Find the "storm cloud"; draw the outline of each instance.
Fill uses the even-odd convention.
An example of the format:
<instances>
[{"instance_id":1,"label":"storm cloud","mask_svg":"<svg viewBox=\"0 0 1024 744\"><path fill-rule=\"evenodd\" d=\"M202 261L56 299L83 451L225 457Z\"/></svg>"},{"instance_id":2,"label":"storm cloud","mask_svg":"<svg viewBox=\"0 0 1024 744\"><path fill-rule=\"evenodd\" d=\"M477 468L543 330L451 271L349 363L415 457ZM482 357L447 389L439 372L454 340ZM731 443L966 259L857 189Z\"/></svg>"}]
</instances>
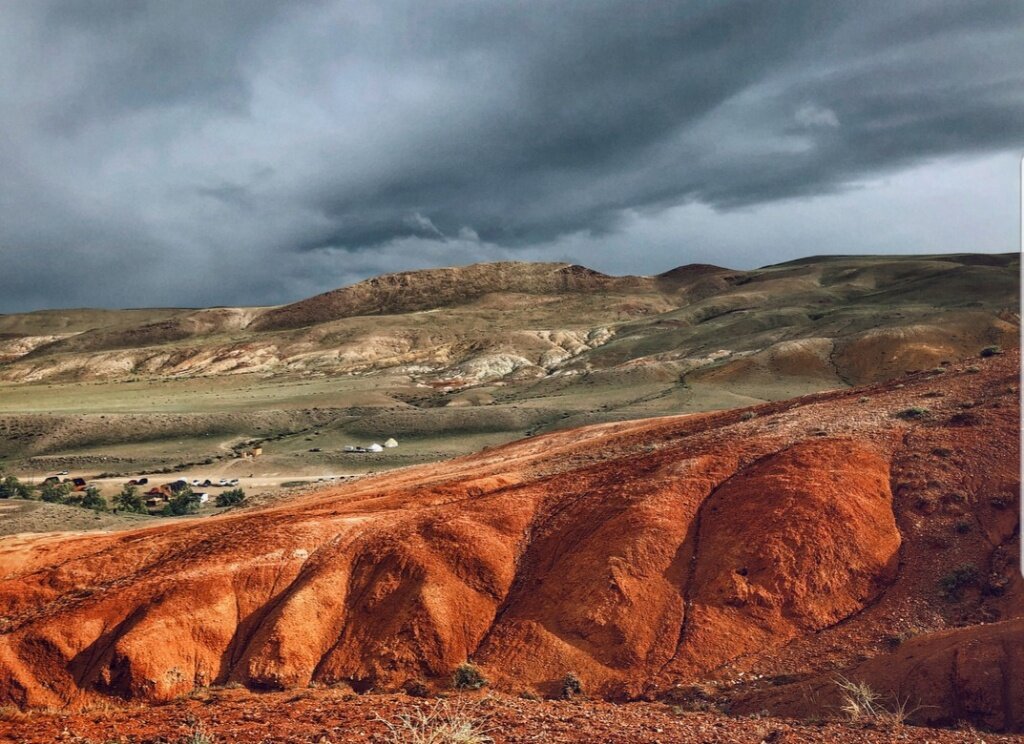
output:
<instances>
[{"instance_id":1,"label":"storm cloud","mask_svg":"<svg viewBox=\"0 0 1024 744\"><path fill-rule=\"evenodd\" d=\"M0 312L64 306L267 304L288 301L384 271L500 259L572 260L605 270L652 273L695 260L742 267L830 252L1008 251L1016 249L1019 159L1024 141L1024 3L1002 2L571 2L177 2L101 0L51 4L16 0L0 8Z\"/></svg>"}]
</instances>

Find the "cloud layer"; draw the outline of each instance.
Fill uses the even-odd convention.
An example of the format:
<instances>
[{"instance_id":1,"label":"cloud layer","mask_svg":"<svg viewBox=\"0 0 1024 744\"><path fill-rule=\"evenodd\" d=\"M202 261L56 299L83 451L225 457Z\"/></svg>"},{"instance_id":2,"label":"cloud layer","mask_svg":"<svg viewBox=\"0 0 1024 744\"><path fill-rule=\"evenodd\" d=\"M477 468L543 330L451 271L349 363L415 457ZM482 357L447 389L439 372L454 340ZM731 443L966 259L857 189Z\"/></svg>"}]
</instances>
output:
<instances>
[{"instance_id":1,"label":"cloud layer","mask_svg":"<svg viewBox=\"0 0 1024 744\"><path fill-rule=\"evenodd\" d=\"M102 0L54 4L24 1L0 6L0 254L0 312L55 306L267 304L289 300L382 271L503 258L569 259L604 269L654 272L695 259L745 267L814 253L1015 249L1018 161L1024 140L1024 4L1017 2L802 2L640 3L593 0L566 3L448 2L149 2ZM872 212L851 236L846 214ZM931 209L938 191L946 194L941 211Z\"/></svg>"}]
</instances>

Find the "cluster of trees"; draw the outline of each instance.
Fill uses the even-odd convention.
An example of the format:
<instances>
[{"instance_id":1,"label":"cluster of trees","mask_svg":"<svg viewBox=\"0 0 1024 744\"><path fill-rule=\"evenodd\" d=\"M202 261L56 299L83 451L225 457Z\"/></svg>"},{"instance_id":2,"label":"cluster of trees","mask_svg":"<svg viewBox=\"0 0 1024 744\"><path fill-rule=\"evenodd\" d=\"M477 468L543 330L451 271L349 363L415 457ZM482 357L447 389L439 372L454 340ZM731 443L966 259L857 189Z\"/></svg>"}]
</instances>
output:
<instances>
[{"instance_id":1,"label":"cluster of trees","mask_svg":"<svg viewBox=\"0 0 1024 744\"><path fill-rule=\"evenodd\" d=\"M97 487L87 487L84 492L75 492L69 483L56 483L51 481L45 483L38 487L39 499L48 503L60 503L98 511L107 511L109 506ZM16 498L30 500L34 498L35 487L22 482L15 475L7 474L0 465L0 498ZM132 511L146 511L140 497L138 503L138 508L131 508Z\"/></svg>"},{"instance_id":2,"label":"cluster of trees","mask_svg":"<svg viewBox=\"0 0 1024 744\"><path fill-rule=\"evenodd\" d=\"M84 492L75 492L68 483L47 482L38 488L40 500L50 503L60 503L100 511L108 511L108 504L96 487L87 487ZM164 507L161 513L165 516L181 516L198 513L200 505L199 495L186 486L174 495ZM142 514L147 513L144 498L135 485L125 485L112 500L113 508L119 511ZM23 483L13 475L6 474L0 465L0 498L33 499L33 487ZM221 507L233 506L245 500L244 489L236 488L220 493L216 499L216 506Z\"/></svg>"},{"instance_id":3,"label":"cluster of trees","mask_svg":"<svg viewBox=\"0 0 1024 744\"><path fill-rule=\"evenodd\" d=\"M98 488L91 486L86 488L84 492L76 492L66 483L44 483L40 490L40 499L49 503L62 503L67 505L90 509L98 512L109 510L106 501L102 496Z\"/></svg>"}]
</instances>

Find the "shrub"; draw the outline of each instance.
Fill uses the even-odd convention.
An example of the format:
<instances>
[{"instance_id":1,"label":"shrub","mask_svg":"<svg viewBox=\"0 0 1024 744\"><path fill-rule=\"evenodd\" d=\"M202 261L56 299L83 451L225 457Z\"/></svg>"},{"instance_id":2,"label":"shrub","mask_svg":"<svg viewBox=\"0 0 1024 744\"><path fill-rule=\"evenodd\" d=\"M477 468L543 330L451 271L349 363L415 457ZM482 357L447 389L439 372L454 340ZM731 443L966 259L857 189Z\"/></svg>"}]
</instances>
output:
<instances>
[{"instance_id":1,"label":"shrub","mask_svg":"<svg viewBox=\"0 0 1024 744\"><path fill-rule=\"evenodd\" d=\"M476 690L486 686L488 682L478 667L470 662L464 662L457 667L453 675L452 685L457 689L464 690Z\"/></svg>"},{"instance_id":2,"label":"shrub","mask_svg":"<svg viewBox=\"0 0 1024 744\"><path fill-rule=\"evenodd\" d=\"M954 527L955 531L959 534L967 534L971 532L973 527L972 522L965 520L961 520L956 523Z\"/></svg>"},{"instance_id":3,"label":"shrub","mask_svg":"<svg viewBox=\"0 0 1024 744\"><path fill-rule=\"evenodd\" d=\"M977 583L979 579L979 572L973 564L966 563L959 566L940 579L939 584L943 594L948 600L958 601L962 598L964 588Z\"/></svg>"},{"instance_id":4,"label":"shrub","mask_svg":"<svg viewBox=\"0 0 1024 744\"><path fill-rule=\"evenodd\" d=\"M920 407L909 407L911 408L904 409L896 413L895 416L899 418L909 420L921 418L928 414L928 409Z\"/></svg>"},{"instance_id":5,"label":"shrub","mask_svg":"<svg viewBox=\"0 0 1024 744\"><path fill-rule=\"evenodd\" d=\"M886 706L882 701L882 697L865 682L855 682L840 675L835 681L840 690L841 709L852 720L872 719L890 724L904 724L919 708L909 709L906 699L894 698L892 705Z\"/></svg>"},{"instance_id":6,"label":"shrub","mask_svg":"<svg viewBox=\"0 0 1024 744\"><path fill-rule=\"evenodd\" d=\"M245 498L245 491L241 488L236 488L220 493L217 497L214 504L218 507L226 507L235 505L241 503Z\"/></svg>"},{"instance_id":7,"label":"shrub","mask_svg":"<svg viewBox=\"0 0 1024 744\"><path fill-rule=\"evenodd\" d=\"M562 680L561 691L562 698L568 700L583 693L582 683L578 676L572 672L568 672Z\"/></svg>"},{"instance_id":8,"label":"shrub","mask_svg":"<svg viewBox=\"0 0 1024 744\"><path fill-rule=\"evenodd\" d=\"M1002 348L998 345L992 345L983 348L980 353L980 357L987 358L1002 354L1003 352Z\"/></svg>"},{"instance_id":9,"label":"shrub","mask_svg":"<svg viewBox=\"0 0 1024 744\"><path fill-rule=\"evenodd\" d=\"M865 682L855 682L841 676L834 681L840 690L841 709L852 720L877 717L883 709L881 705L881 696L876 692Z\"/></svg>"},{"instance_id":10,"label":"shrub","mask_svg":"<svg viewBox=\"0 0 1024 744\"><path fill-rule=\"evenodd\" d=\"M743 421L753 420L756 416L756 412L749 410L742 412L740 419Z\"/></svg>"},{"instance_id":11,"label":"shrub","mask_svg":"<svg viewBox=\"0 0 1024 744\"><path fill-rule=\"evenodd\" d=\"M130 485L125 485L119 493L114 498L114 507L120 510L135 513L146 513L145 503L136 486Z\"/></svg>"}]
</instances>

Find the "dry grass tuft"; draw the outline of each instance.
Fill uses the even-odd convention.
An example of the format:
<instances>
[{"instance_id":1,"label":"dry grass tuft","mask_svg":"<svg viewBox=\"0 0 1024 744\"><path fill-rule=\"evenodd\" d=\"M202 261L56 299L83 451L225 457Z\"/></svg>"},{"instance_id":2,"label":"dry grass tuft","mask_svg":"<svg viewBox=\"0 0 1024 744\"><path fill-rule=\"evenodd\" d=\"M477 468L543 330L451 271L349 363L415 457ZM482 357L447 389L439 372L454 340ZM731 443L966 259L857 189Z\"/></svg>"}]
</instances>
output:
<instances>
[{"instance_id":1,"label":"dry grass tuft","mask_svg":"<svg viewBox=\"0 0 1024 744\"><path fill-rule=\"evenodd\" d=\"M400 714L393 720L376 717L387 728L386 741L390 744L494 744L490 733L495 729L490 724L488 715L480 710L480 704L461 701L440 700L430 706L416 708L413 712Z\"/></svg>"}]
</instances>

